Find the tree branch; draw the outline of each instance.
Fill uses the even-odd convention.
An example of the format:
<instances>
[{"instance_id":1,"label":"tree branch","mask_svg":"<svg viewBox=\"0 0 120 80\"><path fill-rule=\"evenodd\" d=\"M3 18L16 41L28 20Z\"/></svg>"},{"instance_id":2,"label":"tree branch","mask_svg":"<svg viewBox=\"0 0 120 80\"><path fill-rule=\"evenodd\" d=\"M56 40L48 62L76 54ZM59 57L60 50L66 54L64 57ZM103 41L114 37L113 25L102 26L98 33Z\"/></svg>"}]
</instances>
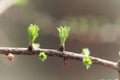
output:
<instances>
[{"instance_id":1,"label":"tree branch","mask_svg":"<svg viewBox=\"0 0 120 80\"><path fill-rule=\"evenodd\" d=\"M68 59L77 60L82 62L82 60L84 57L84 55L78 53L70 52L67 51L61 52L57 50L51 49L38 49L31 51L33 52L28 51L28 48L14 48L4 47L0 47L0 54L6 54L6 55L10 53L17 55L35 55L41 53L39 52L44 52L49 56L63 57L67 57ZM90 56L92 60L93 64L97 64L108 68L114 69L118 71L120 71L120 68L117 62L110 61L108 60L102 59L95 57Z\"/></svg>"},{"instance_id":2,"label":"tree branch","mask_svg":"<svg viewBox=\"0 0 120 80\"><path fill-rule=\"evenodd\" d=\"M0 47L0 54L2 54L9 55L7 54L11 53L15 55L37 55L41 52L45 52L47 56L48 55L49 56L62 57L62 58L67 57L69 59L76 60L82 62L82 60L85 56L81 54L72 52L65 51L63 52L57 50L51 49L37 49L30 52L28 49L29 48L16 48L4 47ZM112 61L99 58L90 56L93 63L94 64L106 67L107 68L109 68L117 70L119 75L119 80L120 80L120 61L118 62L114 62Z\"/></svg>"}]
</instances>

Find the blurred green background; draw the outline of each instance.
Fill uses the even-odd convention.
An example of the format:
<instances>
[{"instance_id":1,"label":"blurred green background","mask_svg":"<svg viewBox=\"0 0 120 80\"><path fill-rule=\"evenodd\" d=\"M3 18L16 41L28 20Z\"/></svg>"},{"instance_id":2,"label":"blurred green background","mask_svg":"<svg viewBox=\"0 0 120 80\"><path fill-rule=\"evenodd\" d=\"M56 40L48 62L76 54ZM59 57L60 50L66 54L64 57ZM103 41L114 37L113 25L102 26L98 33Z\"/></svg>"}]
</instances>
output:
<instances>
[{"instance_id":1,"label":"blurred green background","mask_svg":"<svg viewBox=\"0 0 120 80\"><path fill-rule=\"evenodd\" d=\"M66 43L66 50L69 51L76 52L80 53L82 48L89 48L91 52L91 55L94 56L110 60L115 61L119 60L120 58L118 55L118 51L120 51L120 1L118 0L15 0L0 0L0 47L27 47L28 43L27 28L31 23L39 25L40 29L40 35L36 42L38 42L41 44L41 48L47 48L58 49L59 43L58 33L56 29L56 27L60 26L61 25L66 25L71 26L71 30L69 38ZM69 60L71 66L67 67L63 67L63 59L54 57L48 57L48 58L44 63L39 61L37 55L35 56L21 56L15 55L15 61L12 62L7 60L5 55L0 55L0 80L100 80L104 79L107 80L109 79L114 80L116 79L118 75L116 71L99 66L95 65L92 65L90 69L88 70L87 71L81 62Z\"/></svg>"}]
</instances>

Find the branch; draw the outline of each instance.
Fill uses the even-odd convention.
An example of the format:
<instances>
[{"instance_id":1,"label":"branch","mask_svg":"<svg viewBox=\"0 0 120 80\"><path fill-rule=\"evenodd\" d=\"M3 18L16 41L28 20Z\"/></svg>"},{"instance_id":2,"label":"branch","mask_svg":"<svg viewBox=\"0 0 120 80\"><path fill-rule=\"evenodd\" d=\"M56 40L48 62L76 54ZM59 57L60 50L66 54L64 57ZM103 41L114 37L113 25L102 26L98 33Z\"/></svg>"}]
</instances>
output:
<instances>
[{"instance_id":1,"label":"branch","mask_svg":"<svg viewBox=\"0 0 120 80\"><path fill-rule=\"evenodd\" d=\"M72 52L65 51L63 52L57 50L51 49L38 49L31 51L33 52L28 51L28 48L14 48L4 47L0 47L0 54L6 54L6 55L10 53L17 55L37 55L41 52L44 52L49 56L64 57L62 58L67 57L69 59L80 61L82 62L82 60L85 56L81 54ZM95 57L90 56L92 60L93 64L95 64L109 68L114 69L118 71L120 71L120 68L117 62L110 61L108 60L102 59Z\"/></svg>"}]
</instances>

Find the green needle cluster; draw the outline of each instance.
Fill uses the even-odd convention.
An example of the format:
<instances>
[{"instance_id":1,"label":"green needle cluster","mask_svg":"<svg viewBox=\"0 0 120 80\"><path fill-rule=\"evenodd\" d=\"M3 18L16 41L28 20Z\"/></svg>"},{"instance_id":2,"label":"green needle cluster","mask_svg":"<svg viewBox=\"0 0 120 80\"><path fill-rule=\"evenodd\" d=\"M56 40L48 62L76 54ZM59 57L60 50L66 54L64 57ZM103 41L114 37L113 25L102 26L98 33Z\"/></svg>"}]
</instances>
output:
<instances>
[{"instance_id":1,"label":"green needle cluster","mask_svg":"<svg viewBox=\"0 0 120 80\"><path fill-rule=\"evenodd\" d=\"M65 44L65 42L68 36L69 36L70 28L71 27L65 26L61 26L57 28L58 32L59 32L59 36L61 44L61 45Z\"/></svg>"},{"instance_id":2,"label":"green needle cluster","mask_svg":"<svg viewBox=\"0 0 120 80\"><path fill-rule=\"evenodd\" d=\"M29 45L28 50L32 51L32 48L39 49L40 45L35 43L34 43L37 38L38 38L39 34L38 31L39 33L39 29L38 25L34 24L30 24L30 25L27 30L28 30ZM61 51L63 51L65 47L65 45L64 47L67 38L68 38L70 30L70 27L66 26L61 26L57 28L59 35L61 46L59 49ZM84 48L83 50L82 48L82 52L81 55L82 53L85 57L83 59L83 63L87 69L89 69L92 63L92 61L89 55L90 55L90 52L88 48ZM39 55L39 60L43 61L44 62L47 58L47 54L46 56L45 52L40 52Z\"/></svg>"},{"instance_id":3,"label":"green needle cluster","mask_svg":"<svg viewBox=\"0 0 120 80\"><path fill-rule=\"evenodd\" d=\"M29 44L33 44L35 40L36 40L39 35L38 31L39 33L39 27L35 24L30 24L30 25L27 30L28 30L28 32Z\"/></svg>"},{"instance_id":4,"label":"green needle cluster","mask_svg":"<svg viewBox=\"0 0 120 80\"><path fill-rule=\"evenodd\" d=\"M88 48L84 48L83 50L82 48L82 52L81 55L82 53L85 57L83 59L83 61L82 61L86 68L87 69L89 69L92 64L92 61L89 55L90 55L90 52Z\"/></svg>"},{"instance_id":5,"label":"green needle cluster","mask_svg":"<svg viewBox=\"0 0 120 80\"><path fill-rule=\"evenodd\" d=\"M28 49L30 50L32 50L32 48L37 49L39 49L40 45L41 44L35 43L34 43L37 38L38 38L39 34L38 31L39 33L39 29L38 25L34 24L30 24L30 25L27 30L28 30L28 35L29 41L29 45ZM44 61L47 59L47 54L46 56L45 52L40 52L39 56L39 60ZM31 49L29 49L29 48L30 48Z\"/></svg>"}]
</instances>

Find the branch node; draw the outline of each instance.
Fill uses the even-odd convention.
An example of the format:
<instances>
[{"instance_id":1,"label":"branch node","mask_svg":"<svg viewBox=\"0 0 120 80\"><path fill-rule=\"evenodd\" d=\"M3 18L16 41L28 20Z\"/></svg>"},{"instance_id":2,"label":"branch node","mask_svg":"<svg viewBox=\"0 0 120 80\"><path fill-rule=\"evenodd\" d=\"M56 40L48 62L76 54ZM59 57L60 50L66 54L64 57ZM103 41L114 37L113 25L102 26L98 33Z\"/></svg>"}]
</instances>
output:
<instances>
[{"instance_id":1,"label":"branch node","mask_svg":"<svg viewBox=\"0 0 120 80\"><path fill-rule=\"evenodd\" d=\"M28 46L28 51L32 52L33 48L33 46L31 45Z\"/></svg>"}]
</instances>

